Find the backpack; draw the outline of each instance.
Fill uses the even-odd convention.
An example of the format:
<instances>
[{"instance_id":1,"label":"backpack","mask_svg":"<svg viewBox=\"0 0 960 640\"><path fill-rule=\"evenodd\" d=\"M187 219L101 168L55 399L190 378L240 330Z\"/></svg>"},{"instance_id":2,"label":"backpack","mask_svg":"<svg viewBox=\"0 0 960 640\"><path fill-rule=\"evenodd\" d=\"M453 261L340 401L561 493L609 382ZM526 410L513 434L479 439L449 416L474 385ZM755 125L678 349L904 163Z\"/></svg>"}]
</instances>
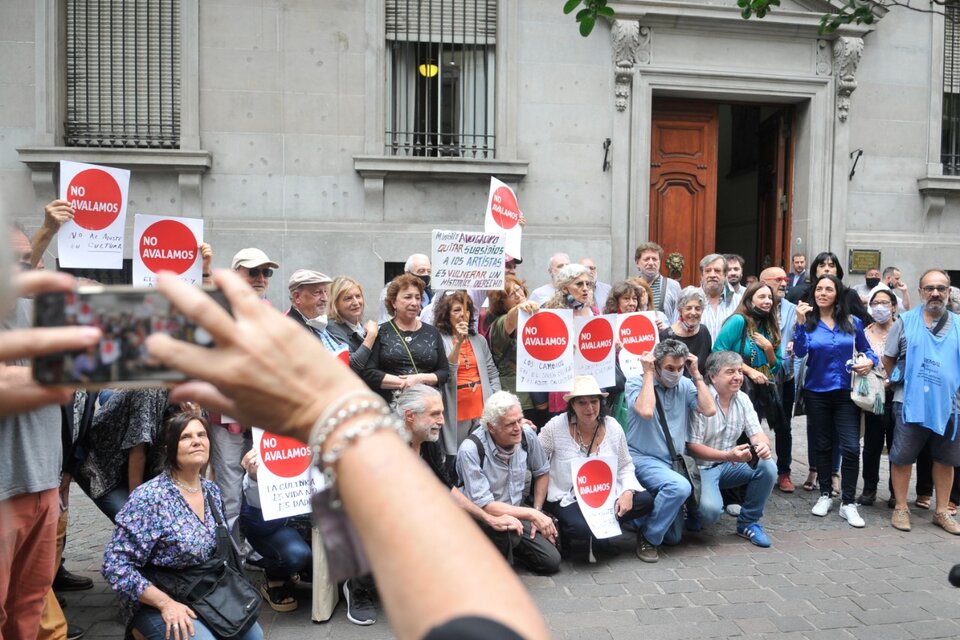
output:
<instances>
[{"instance_id":1,"label":"backpack","mask_svg":"<svg viewBox=\"0 0 960 640\"><path fill-rule=\"evenodd\" d=\"M468 435L468 439L472 441L477 447L479 458L479 465L482 471L485 460L485 450L482 442L479 437L472 433ZM529 452L529 445L527 439L527 434L525 429L522 429L522 434L521 445L524 452ZM530 457L528 454L527 459L527 466L530 467Z\"/></svg>"}]
</instances>

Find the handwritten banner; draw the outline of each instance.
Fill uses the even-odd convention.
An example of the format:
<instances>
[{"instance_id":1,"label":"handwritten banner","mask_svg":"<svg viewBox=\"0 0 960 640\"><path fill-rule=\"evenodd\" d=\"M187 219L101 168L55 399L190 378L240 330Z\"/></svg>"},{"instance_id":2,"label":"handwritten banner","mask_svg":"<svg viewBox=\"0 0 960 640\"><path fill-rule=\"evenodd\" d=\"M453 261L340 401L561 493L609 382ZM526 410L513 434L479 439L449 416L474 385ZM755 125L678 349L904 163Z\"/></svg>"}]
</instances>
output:
<instances>
[{"instance_id":1,"label":"handwritten banner","mask_svg":"<svg viewBox=\"0 0 960 640\"><path fill-rule=\"evenodd\" d=\"M111 167L64 161L60 161L60 198L68 201L74 210L74 219L64 223L57 234L59 263L62 267L79 268L123 269L123 244L130 175L130 171Z\"/></svg>"},{"instance_id":2,"label":"handwritten banner","mask_svg":"<svg viewBox=\"0 0 960 640\"><path fill-rule=\"evenodd\" d=\"M590 457L575 461L572 465L574 492L583 515L594 536L600 540L620 535L622 531L616 517L615 506L617 497L616 490L616 477L617 460L612 457Z\"/></svg>"},{"instance_id":3,"label":"handwritten banner","mask_svg":"<svg viewBox=\"0 0 960 640\"><path fill-rule=\"evenodd\" d=\"M202 284L202 259L198 248L203 240L203 221L199 219L178 217L166 217L136 214L134 226L133 286L155 286L157 274L163 271L173 272L186 282L193 284Z\"/></svg>"},{"instance_id":4,"label":"handwritten banner","mask_svg":"<svg viewBox=\"0 0 960 640\"><path fill-rule=\"evenodd\" d=\"M484 221L485 231L491 233L505 233L506 251L511 257L521 258L522 227L519 223L521 214L515 192L506 184L495 178L491 177L490 187Z\"/></svg>"},{"instance_id":5,"label":"handwritten banner","mask_svg":"<svg viewBox=\"0 0 960 640\"><path fill-rule=\"evenodd\" d=\"M628 314L620 314L617 318L617 337L621 348L619 354L619 361L623 374L628 378L643 374L641 356L654 348L659 341L659 333L656 326L656 312L636 312Z\"/></svg>"},{"instance_id":6,"label":"handwritten banner","mask_svg":"<svg viewBox=\"0 0 960 640\"><path fill-rule=\"evenodd\" d=\"M594 317L574 317L575 324L576 346L574 364L575 375L590 375L594 377L601 388L614 386L616 382L616 351L614 347L614 325L616 321L616 314Z\"/></svg>"},{"instance_id":7,"label":"handwritten banner","mask_svg":"<svg viewBox=\"0 0 960 640\"><path fill-rule=\"evenodd\" d=\"M539 310L534 316L521 311L519 315L517 349L517 391L567 391L571 389L574 375L573 336L573 311L568 309L554 310Z\"/></svg>"},{"instance_id":8,"label":"handwritten banner","mask_svg":"<svg viewBox=\"0 0 960 640\"><path fill-rule=\"evenodd\" d=\"M257 471L257 483L264 520L271 520L290 517L311 512L311 496L322 489L322 476L312 473L312 452L305 444L295 439L277 435L255 427L252 430L254 446L261 461Z\"/></svg>"},{"instance_id":9,"label":"handwritten banner","mask_svg":"<svg viewBox=\"0 0 960 640\"><path fill-rule=\"evenodd\" d=\"M467 289L482 290L503 289L505 273L505 245L503 233L490 233L438 230L432 231L432 261L433 269L431 283L434 290L454 290Z\"/></svg>"}]
</instances>

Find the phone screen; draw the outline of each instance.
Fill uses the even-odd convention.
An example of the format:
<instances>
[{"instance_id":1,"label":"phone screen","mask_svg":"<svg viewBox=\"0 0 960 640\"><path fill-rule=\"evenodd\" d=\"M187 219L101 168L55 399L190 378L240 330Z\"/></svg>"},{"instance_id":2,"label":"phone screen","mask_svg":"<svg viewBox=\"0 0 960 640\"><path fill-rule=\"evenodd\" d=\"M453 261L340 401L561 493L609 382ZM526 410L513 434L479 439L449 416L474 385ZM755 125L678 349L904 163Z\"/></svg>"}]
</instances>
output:
<instances>
[{"instance_id":1,"label":"phone screen","mask_svg":"<svg viewBox=\"0 0 960 640\"><path fill-rule=\"evenodd\" d=\"M35 327L94 326L102 330L103 336L98 344L82 351L58 353L34 358L33 375L40 384L61 385L91 388L103 387L152 386L185 380L184 374L166 367L151 357L147 351L146 338L154 333L166 333L175 338L203 346L213 346L212 336L180 313L156 289L125 287L89 287L73 292L46 293L37 296L34 305ZM228 302L220 290L212 289L206 292L229 312Z\"/></svg>"}]
</instances>

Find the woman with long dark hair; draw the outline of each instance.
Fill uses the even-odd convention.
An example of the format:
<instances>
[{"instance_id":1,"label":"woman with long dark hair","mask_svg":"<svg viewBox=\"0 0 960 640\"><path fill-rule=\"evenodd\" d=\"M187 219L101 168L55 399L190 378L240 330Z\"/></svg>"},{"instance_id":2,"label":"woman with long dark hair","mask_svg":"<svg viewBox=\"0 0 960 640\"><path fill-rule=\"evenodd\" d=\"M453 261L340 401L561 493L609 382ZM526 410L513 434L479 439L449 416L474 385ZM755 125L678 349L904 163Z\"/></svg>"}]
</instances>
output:
<instances>
[{"instance_id":1,"label":"woman with long dark hair","mask_svg":"<svg viewBox=\"0 0 960 640\"><path fill-rule=\"evenodd\" d=\"M859 426L860 410L851 399L851 371L861 375L867 374L879 361L865 335L860 319L850 314L843 296L843 286L838 277L826 273L812 282L814 306L802 301L798 306L793 342L794 354L799 357L808 356L803 390L806 400L808 433L811 428L815 429L816 460L821 495L811 512L815 515L825 517L833 505L831 490L832 455L835 443L839 446L841 457L841 504L839 515L855 527L866 526L858 512L855 498L860 456ZM866 357L854 359L855 351Z\"/></svg>"},{"instance_id":2,"label":"woman with long dark hair","mask_svg":"<svg viewBox=\"0 0 960 640\"><path fill-rule=\"evenodd\" d=\"M732 351L741 355L744 361L742 367L743 372L756 386L772 383L782 364L781 338L778 319L775 310L773 289L768 285L757 281L746 289L736 310L725 322L713 344L713 352L722 351Z\"/></svg>"},{"instance_id":3,"label":"woman with long dark hair","mask_svg":"<svg viewBox=\"0 0 960 640\"><path fill-rule=\"evenodd\" d=\"M795 303L802 300L814 307L813 292L813 282L819 277L826 274L833 275L842 282L844 275L843 267L837 255L832 252L826 251L818 254L811 263L809 271L809 279L807 284L797 287L787 294L788 299ZM864 326L869 325L873 320L858 293L853 289L841 284L841 298L845 301L848 313L860 319Z\"/></svg>"}]
</instances>

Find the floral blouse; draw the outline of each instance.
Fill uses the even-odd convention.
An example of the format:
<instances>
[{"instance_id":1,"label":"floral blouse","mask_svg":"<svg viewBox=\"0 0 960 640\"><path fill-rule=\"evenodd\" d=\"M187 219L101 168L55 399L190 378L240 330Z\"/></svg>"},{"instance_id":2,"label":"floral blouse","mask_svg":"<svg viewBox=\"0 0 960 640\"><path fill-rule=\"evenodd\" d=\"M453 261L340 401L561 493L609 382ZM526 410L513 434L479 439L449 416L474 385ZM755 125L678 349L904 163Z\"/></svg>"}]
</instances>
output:
<instances>
[{"instance_id":1,"label":"floral blouse","mask_svg":"<svg viewBox=\"0 0 960 640\"><path fill-rule=\"evenodd\" d=\"M148 565L171 568L185 568L203 563L216 552L216 521L210 509L212 501L223 517L223 507L220 489L211 481L200 479L206 496L204 522L200 521L166 472L137 487L117 516L114 534L105 549L102 573L112 588L120 594L126 622L134 615L143 593L151 584L139 570Z\"/></svg>"}]
</instances>

